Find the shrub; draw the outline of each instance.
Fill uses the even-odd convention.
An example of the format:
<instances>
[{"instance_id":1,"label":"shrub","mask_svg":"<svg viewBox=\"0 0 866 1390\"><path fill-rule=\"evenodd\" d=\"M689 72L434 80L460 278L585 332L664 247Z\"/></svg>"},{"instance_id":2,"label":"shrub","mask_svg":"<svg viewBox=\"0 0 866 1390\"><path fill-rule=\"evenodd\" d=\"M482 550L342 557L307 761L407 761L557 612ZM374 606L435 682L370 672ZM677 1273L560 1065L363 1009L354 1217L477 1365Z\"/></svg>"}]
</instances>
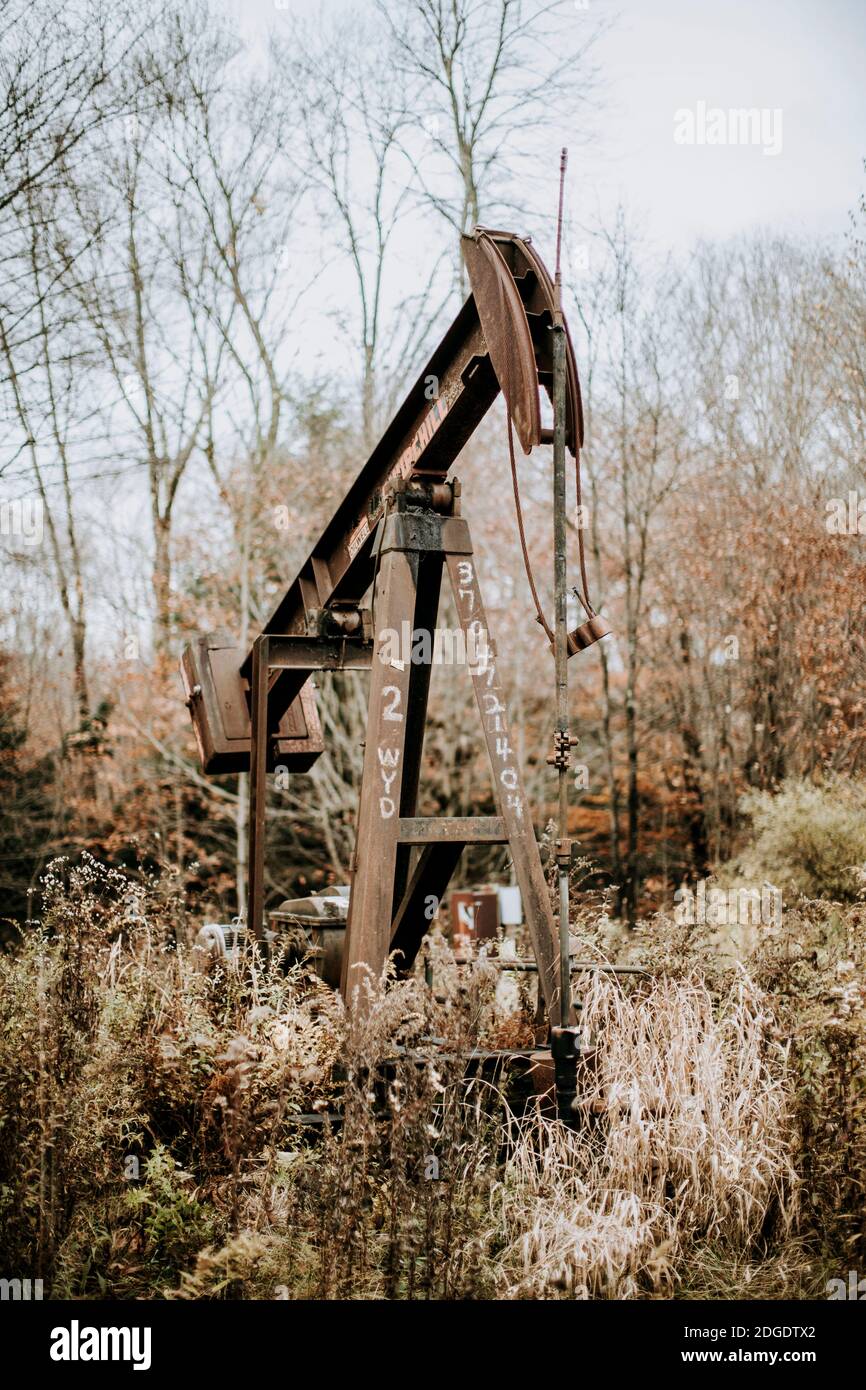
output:
<instances>
[{"instance_id":1,"label":"shrub","mask_svg":"<svg viewBox=\"0 0 866 1390\"><path fill-rule=\"evenodd\" d=\"M866 788L859 783L835 780L820 786L801 781L786 783L778 793L750 792L743 798L742 809L751 821L752 840L737 862L738 873L752 881L767 879L784 891L812 898L826 897L836 901L853 901L863 898L866 885Z\"/></svg>"}]
</instances>

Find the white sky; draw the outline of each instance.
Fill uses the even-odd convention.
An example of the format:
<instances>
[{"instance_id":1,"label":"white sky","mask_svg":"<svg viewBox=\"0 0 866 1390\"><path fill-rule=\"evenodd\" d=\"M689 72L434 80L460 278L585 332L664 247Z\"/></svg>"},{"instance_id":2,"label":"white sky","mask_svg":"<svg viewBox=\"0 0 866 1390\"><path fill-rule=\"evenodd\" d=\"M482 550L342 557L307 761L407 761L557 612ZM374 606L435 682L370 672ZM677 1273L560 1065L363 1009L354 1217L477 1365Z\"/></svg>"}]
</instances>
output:
<instances>
[{"instance_id":1,"label":"white sky","mask_svg":"<svg viewBox=\"0 0 866 1390\"><path fill-rule=\"evenodd\" d=\"M759 226L805 234L837 235L846 229L847 217L866 181L861 170L866 147L866 0L714 0L575 0L573 23L591 26L597 18L616 21L595 50L606 86L592 145L580 147L566 128L550 139L552 168L560 142L571 145L570 200L573 215L583 203L589 219L608 221L619 201L639 220L657 252L688 245L698 236L724 236ZM686 147L673 143L674 112L701 102L725 108L781 108L782 151L768 158L756 147ZM320 6L308 0L244 0L226 0L251 38L263 34L270 23L290 25L294 17L315 15ZM323 0L324 12L363 11L373 0Z\"/></svg>"},{"instance_id":2,"label":"white sky","mask_svg":"<svg viewBox=\"0 0 866 1390\"><path fill-rule=\"evenodd\" d=\"M646 231L662 249L691 242L696 236L723 236L758 226L820 235L840 233L863 185L862 162L866 152L866 5L862 0L759 0L726 0L722 3L676 0L636 3L599 7L599 12L617 11L621 20L603 42L599 53L608 79L611 110L606 122L609 145L602 158L588 162L588 176L603 209L620 198L645 216ZM782 110L782 152L770 158L754 147L684 147L673 143L673 112L679 108L694 108L701 99L711 106L777 108Z\"/></svg>"}]
</instances>

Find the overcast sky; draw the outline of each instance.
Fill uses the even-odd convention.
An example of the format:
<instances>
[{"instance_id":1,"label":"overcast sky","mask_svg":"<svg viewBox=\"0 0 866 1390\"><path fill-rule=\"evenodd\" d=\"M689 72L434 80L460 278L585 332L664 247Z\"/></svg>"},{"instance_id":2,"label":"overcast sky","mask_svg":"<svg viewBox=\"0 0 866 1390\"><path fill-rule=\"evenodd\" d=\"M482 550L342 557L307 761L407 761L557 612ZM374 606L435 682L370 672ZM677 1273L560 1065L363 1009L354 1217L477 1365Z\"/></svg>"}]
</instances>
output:
<instances>
[{"instance_id":1,"label":"overcast sky","mask_svg":"<svg viewBox=\"0 0 866 1390\"><path fill-rule=\"evenodd\" d=\"M759 226L822 234L841 231L863 185L862 163L866 150L866 2L862 0L759 0L727 0L723 3L702 3L698 0L658 0L614 6L599 5L599 12L617 11L621 19L601 44L600 54L609 85L609 147L592 168L592 181L603 207L620 197L646 217L647 232L664 247L690 241L697 235L723 235ZM764 155L759 147L686 147L673 142L674 112L679 108L696 108L698 101L725 108L755 107L781 110L782 148L777 156Z\"/></svg>"},{"instance_id":2,"label":"overcast sky","mask_svg":"<svg viewBox=\"0 0 866 1390\"><path fill-rule=\"evenodd\" d=\"M578 198L605 220L620 201L627 205L659 252L689 243L698 235L720 236L755 227L833 235L840 233L864 183L861 164L866 151L866 0L715 0L574 0L573 23L592 26L598 17L615 21L596 49L606 87L596 135L590 147L578 147L573 131L561 130L561 139L572 146L570 186L573 213ZM701 103L722 109L754 107L781 111L781 152L771 156L754 146L685 146L674 143L674 113ZM275 0L228 0L250 37L264 33L267 24L290 24L294 15L313 15L319 7L310 0L282 0L288 8L278 10ZM325 12L345 10L348 0L323 0ZM349 9L358 14L373 0L352 0Z\"/></svg>"}]
</instances>

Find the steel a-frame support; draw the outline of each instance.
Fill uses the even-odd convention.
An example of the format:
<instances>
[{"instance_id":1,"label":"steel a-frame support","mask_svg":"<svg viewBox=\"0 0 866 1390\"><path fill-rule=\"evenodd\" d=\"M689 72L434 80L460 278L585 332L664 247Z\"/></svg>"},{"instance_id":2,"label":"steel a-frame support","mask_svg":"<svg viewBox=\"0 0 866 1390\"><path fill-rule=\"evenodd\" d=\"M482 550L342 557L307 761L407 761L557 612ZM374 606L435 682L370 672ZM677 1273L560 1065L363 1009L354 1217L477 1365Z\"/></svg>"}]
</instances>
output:
<instances>
[{"instance_id":1,"label":"steel a-frame support","mask_svg":"<svg viewBox=\"0 0 866 1390\"><path fill-rule=\"evenodd\" d=\"M410 969L430 923L430 903L441 899L465 845L473 843L508 844L538 965L541 986L551 1023L559 1022L558 948L550 901L515 746L511 738L495 648L490 637L469 530L463 517L442 515L431 509L403 509L398 493L397 510L384 521L376 589L374 643L365 752L342 979L342 992L349 1005L363 999L365 978L379 976L390 953L396 951L399 968ZM463 640L440 653L446 659L455 652L468 666L492 772L495 817L419 818L416 813L431 666L437 655L435 635L442 572L448 572ZM396 635L408 631L412 638L410 653L393 654ZM456 679L466 678L458 666L448 671Z\"/></svg>"},{"instance_id":2,"label":"steel a-frame support","mask_svg":"<svg viewBox=\"0 0 866 1390\"><path fill-rule=\"evenodd\" d=\"M411 969L431 920L430 903L440 902L466 844L495 843L508 845L539 970L539 978L551 1025L561 1020L557 938L549 896L516 751L511 735L495 649L489 632L468 525L464 519L410 503L407 493L396 493L393 510L382 523L375 590L373 642L310 643L309 639L261 636L254 647L252 667L248 925L261 937L264 899L265 793L270 744L268 690L276 672L304 669L367 669L371 671L367 728L341 985L347 1006L364 1009L365 982L379 977L391 952L402 972ZM492 773L495 816L486 817L418 817L417 810L423 744L432 664L442 658L454 679L466 678L459 666L468 666ZM447 573L455 601L462 639L437 646L437 618L443 572Z\"/></svg>"}]
</instances>

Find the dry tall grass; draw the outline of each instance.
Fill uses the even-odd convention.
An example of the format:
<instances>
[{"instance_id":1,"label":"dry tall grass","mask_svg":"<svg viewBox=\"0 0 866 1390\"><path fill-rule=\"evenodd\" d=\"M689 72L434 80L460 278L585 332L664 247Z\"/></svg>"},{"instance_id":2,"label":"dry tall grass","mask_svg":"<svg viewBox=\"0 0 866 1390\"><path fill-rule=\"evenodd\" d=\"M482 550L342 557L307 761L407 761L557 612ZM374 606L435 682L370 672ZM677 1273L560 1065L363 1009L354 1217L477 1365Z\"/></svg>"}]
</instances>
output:
<instances>
[{"instance_id":1,"label":"dry tall grass","mask_svg":"<svg viewBox=\"0 0 866 1390\"><path fill-rule=\"evenodd\" d=\"M458 969L439 946L435 997L419 980L376 984L364 1022L349 1025L339 1000L308 971L246 957L234 967L203 975L185 941L184 917L169 882L142 887L87 860L52 872L45 915L0 962L0 1237L8 1275L44 1277L55 1297L442 1298L779 1296L821 1288L822 1261L834 1275L863 1249L866 1118L862 1089L866 1002L862 981L861 925L815 907L765 942L749 970L695 969L703 945L660 921L635 944L652 973L619 986L601 974L580 981L584 1028L594 1044L581 1072L579 1129L568 1134L537 1109L515 1115L507 1086L463 1080L468 1052L503 1035L490 968ZM297 1123L300 1112L328 1114L337 1106L342 1120L313 1130ZM513 1037L531 1029L531 1019L504 1021Z\"/></svg>"},{"instance_id":2,"label":"dry tall grass","mask_svg":"<svg viewBox=\"0 0 866 1390\"><path fill-rule=\"evenodd\" d=\"M797 1183L792 1154L794 1137L785 1050L775 1039L766 1001L741 971L720 1006L698 980L658 979L644 990L627 992L601 973L587 978L582 989L584 1026L595 1048L582 1068L577 1103L582 1122L574 1133L543 1117L521 1128L501 1191L499 1218L508 1238L501 1265L509 1272L508 1293L540 1297L559 1291L584 1297L634 1297L641 1289L675 1293L679 1269L699 1242L726 1246L734 1255L789 1234L797 1212Z\"/></svg>"}]
</instances>

